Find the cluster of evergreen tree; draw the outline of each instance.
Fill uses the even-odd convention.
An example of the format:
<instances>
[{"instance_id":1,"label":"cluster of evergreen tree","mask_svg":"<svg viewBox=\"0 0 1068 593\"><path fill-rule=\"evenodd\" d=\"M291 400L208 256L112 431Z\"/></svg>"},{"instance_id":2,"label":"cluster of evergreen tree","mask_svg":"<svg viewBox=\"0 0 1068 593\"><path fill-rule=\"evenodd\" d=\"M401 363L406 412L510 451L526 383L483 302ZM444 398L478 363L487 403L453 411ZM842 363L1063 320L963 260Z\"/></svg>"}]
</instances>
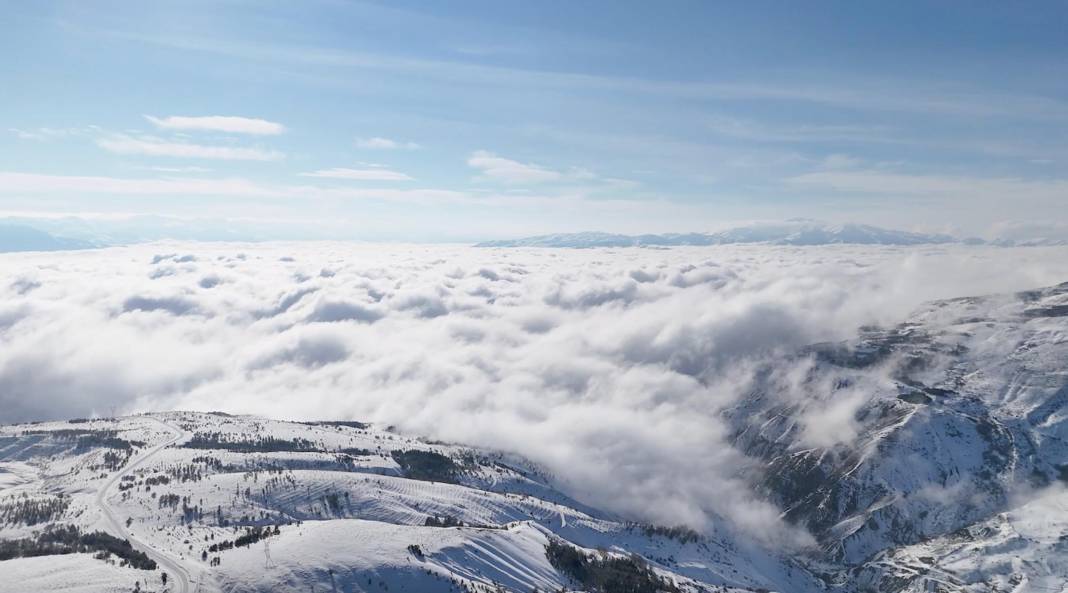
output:
<instances>
[{"instance_id":1,"label":"cluster of evergreen tree","mask_svg":"<svg viewBox=\"0 0 1068 593\"><path fill-rule=\"evenodd\" d=\"M376 452L365 448L347 447L349 448L344 448L338 449L337 453L342 454L349 455L357 457L364 456L372 456L377 454Z\"/></svg>"},{"instance_id":2,"label":"cluster of evergreen tree","mask_svg":"<svg viewBox=\"0 0 1068 593\"><path fill-rule=\"evenodd\" d=\"M309 421L307 422L302 422L301 424L312 426L320 426L347 427L359 430L365 430L369 428L370 424L357 421Z\"/></svg>"},{"instance_id":3,"label":"cluster of evergreen tree","mask_svg":"<svg viewBox=\"0 0 1068 593\"><path fill-rule=\"evenodd\" d=\"M148 486L152 486L169 484L171 480L168 476L164 475L153 475L155 476L150 476L144 480L144 484Z\"/></svg>"},{"instance_id":4,"label":"cluster of evergreen tree","mask_svg":"<svg viewBox=\"0 0 1068 593\"><path fill-rule=\"evenodd\" d=\"M171 493L167 493L159 496L157 500L158 502L159 508L169 508L174 509L181 503L182 499L178 494Z\"/></svg>"},{"instance_id":5,"label":"cluster of evergreen tree","mask_svg":"<svg viewBox=\"0 0 1068 593\"><path fill-rule=\"evenodd\" d=\"M191 462L195 464L203 464L209 469L216 471L221 471L223 467L222 461L216 457L204 455L205 456L196 456L191 459Z\"/></svg>"},{"instance_id":6,"label":"cluster of evergreen tree","mask_svg":"<svg viewBox=\"0 0 1068 593\"><path fill-rule=\"evenodd\" d=\"M109 429L96 430L77 428L49 430L29 430L24 432L25 435L38 435L47 436L57 440L74 442L77 450L83 451L95 448L124 449L129 450L135 447L142 447L146 444L141 441L132 441L119 437L117 431Z\"/></svg>"},{"instance_id":7,"label":"cluster of evergreen tree","mask_svg":"<svg viewBox=\"0 0 1068 593\"><path fill-rule=\"evenodd\" d=\"M180 503L181 506L182 518L182 523L197 523L202 522L204 513L199 505L191 504L191 497L187 495L183 497L173 493L167 493L159 496L157 500L159 508L169 508L177 510Z\"/></svg>"},{"instance_id":8,"label":"cluster of evergreen tree","mask_svg":"<svg viewBox=\"0 0 1068 593\"><path fill-rule=\"evenodd\" d=\"M25 525L29 526L52 521L65 513L70 504L70 498L63 496L31 497L24 492L21 496L0 502L0 525Z\"/></svg>"},{"instance_id":9,"label":"cluster of evergreen tree","mask_svg":"<svg viewBox=\"0 0 1068 593\"><path fill-rule=\"evenodd\" d=\"M702 535L691 528L684 526L675 526L669 527L644 523L631 523L627 525L629 530L640 529L643 534L648 537L658 536L675 540L682 544L697 543L703 539Z\"/></svg>"},{"instance_id":10,"label":"cluster of evergreen tree","mask_svg":"<svg viewBox=\"0 0 1068 593\"><path fill-rule=\"evenodd\" d=\"M102 463L92 466L93 470L101 470L116 471L124 466L132 454L133 450L129 448L114 450L109 450L105 452L102 459Z\"/></svg>"},{"instance_id":11,"label":"cluster of evergreen tree","mask_svg":"<svg viewBox=\"0 0 1068 593\"><path fill-rule=\"evenodd\" d=\"M496 525L473 523L467 523L455 517L448 515L440 515L442 516L433 515L426 518L424 522L424 526L445 528L454 527L468 527L480 529L506 529L509 524L500 525Z\"/></svg>"},{"instance_id":12,"label":"cluster of evergreen tree","mask_svg":"<svg viewBox=\"0 0 1068 593\"><path fill-rule=\"evenodd\" d=\"M212 457L203 457L199 456L194 458L190 464L179 464L166 468L166 472L169 477L180 482L198 482L204 478L204 470L198 462L198 460L213 460L206 463L207 467L213 469L222 467L221 461Z\"/></svg>"},{"instance_id":13,"label":"cluster of evergreen tree","mask_svg":"<svg viewBox=\"0 0 1068 593\"><path fill-rule=\"evenodd\" d=\"M546 547L546 555L551 565L581 584L584 589L600 593L678 593L679 589L673 582L659 576L642 558L635 556L624 557L607 555L597 556L589 556L575 547L553 538Z\"/></svg>"},{"instance_id":14,"label":"cluster of evergreen tree","mask_svg":"<svg viewBox=\"0 0 1068 593\"><path fill-rule=\"evenodd\" d=\"M141 441L133 441L114 436L101 435L97 430L92 434L84 435L78 438L76 448L79 450L87 450L93 448L105 448L129 451L136 447L143 447L145 443Z\"/></svg>"},{"instance_id":15,"label":"cluster of evergreen tree","mask_svg":"<svg viewBox=\"0 0 1068 593\"><path fill-rule=\"evenodd\" d=\"M445 515L441 516L428 516L425 521L424 525L430 527L441 527L445 528L450 527L461 527L465 525L463 521L449 515Z\"/></svg>"},{"instance_id":16,"label":"cluster of evergreen tree","mask_svg":"<svg viewBox=\"0 0 1068 593\"><path fill-rule=\"evenodd\" d=\"M238 547L245 547L250 546L267 537L279 535L281 529L277 526L262 526L248 527L244 533L233 540L229 540L209 545L208 552L215 553Z\"/></svg>"},{"instance_id":17,"label":"cluster of evergreen tree","mask_svg":"<svg viewBox=\"0 0 1068 593\"><path fill-rule=\"evenodd\" d=\"M9 540L0 540L0 561L21 557L31 557L79 553L101 553L105 555L114 555L122 559L122 564L143 570L155 570L158 565L145 554L133 548L128 540L120 539L103 532L82 533L77 527L69 525L52 525L28 538Z\"/></svg>"},{"instance_id":18,"label":"cluster of evergreen tree","mask_svg":"<svg viewBox=\"0 0 1068 593\"><path fill-rule=\"evenodd\" d=\"M214 449L245 453L256 452L323 452L322 448L311 440L298 437L294 439L280 439L269 435L265 436L247 437L242 435L232 436L217 432L209 433L198 433L181 446L188 448L201 449Z\"/></svg>"},{"instance_id":19,"label":"cluster of evergreen tree","mask_svg":"<svg viewBox=\"0 0 1068 593\"><path fill-rule=\"evenodd\" d=\"M419 450L392 450L391 455L394 460L401 468L406 478L419 480L452 483L456 483L459 473L459 468L451 458L436 452Z\"/></svg>"},{"instance_id":20,"label":"cluster of evergreen tree","mask_svg":"<svg viewBox=\"0 0 1068 593\"><path fill-rule=\"evenodd\" d=\"M343 507L341 500L341 496L336 492L332 492L322 496L322 499L325 507L334 515L338 515L348 506L349 496L348 492L344 492L345 504Z\"/></svg>"}]
</instances>

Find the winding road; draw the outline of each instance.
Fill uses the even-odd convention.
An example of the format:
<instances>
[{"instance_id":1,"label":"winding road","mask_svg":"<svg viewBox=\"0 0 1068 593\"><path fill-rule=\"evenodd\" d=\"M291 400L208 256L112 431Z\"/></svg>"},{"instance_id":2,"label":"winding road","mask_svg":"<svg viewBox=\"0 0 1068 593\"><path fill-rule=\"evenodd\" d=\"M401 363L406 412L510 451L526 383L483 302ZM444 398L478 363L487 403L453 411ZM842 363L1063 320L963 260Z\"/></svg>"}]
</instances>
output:
<instances>
[{"instance_id":1,"label":"winding road","mask_svg":"<svg viewBox=\"0 0 1068 593\"><path fill-rule=\"evenodd\" d=\"M128 540L134 548L143 552L156 562L160 568L168 574L168 588L177 593L195 593L194 584L198 585L187 568L180 559L176 558L129 533L107 501L109 493L122 478L143 465L162 450L183 438L187 433L178 428L151 416L146 417L163 425L170 432L174 433L173 437L139 454L105 483L96 494L95 503L100 508L102 516L102 525L105 531L117 537Z\"/></svg>"}]
</instances>

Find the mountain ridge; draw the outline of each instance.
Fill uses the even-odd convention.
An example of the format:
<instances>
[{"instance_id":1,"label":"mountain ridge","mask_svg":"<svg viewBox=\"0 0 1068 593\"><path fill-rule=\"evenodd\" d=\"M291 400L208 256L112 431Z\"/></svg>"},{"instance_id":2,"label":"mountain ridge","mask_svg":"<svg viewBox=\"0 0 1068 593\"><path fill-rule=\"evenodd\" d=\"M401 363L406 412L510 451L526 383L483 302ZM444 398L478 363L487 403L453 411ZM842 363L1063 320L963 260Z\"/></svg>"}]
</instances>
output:
<instances>
[{"instance_id":1,"label":"mountain ridge","mask_svg":"<svg viewBox=\"0 0 1068 593\"><path fill-rule=\"evenodd\" d=\"M595 232L564 233L480 242L477 247L547 247L566 248L700 246L738 244L765 244L791 246L807 246L841 244L906 246L957 243L981 244L986 242L979 239L960 239L949 235L911 232L852 223L830 224L817 221L793 219L779 223L768 223L737 227L710 233L679 233L631 235Z\"/></svg>"},{"instance_id":2,"label":"mountain ridge","mask_svg":"<svg viewBox=\"0 0 1068 593\"><path fill-rule=\"evenodd\" d=\"M56 251L90 249L98 246L94 243L86 240L66 238L29 226L0 222L0 252Z\"/></svg>"}]
</instances>

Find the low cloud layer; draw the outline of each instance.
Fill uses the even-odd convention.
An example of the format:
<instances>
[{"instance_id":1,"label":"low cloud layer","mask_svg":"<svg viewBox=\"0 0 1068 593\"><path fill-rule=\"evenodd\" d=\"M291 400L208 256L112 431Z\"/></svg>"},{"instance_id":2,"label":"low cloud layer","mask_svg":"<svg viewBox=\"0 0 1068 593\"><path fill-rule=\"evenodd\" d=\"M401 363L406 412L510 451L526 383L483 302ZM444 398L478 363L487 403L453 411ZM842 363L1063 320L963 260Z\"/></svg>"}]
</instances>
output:
<instances>
[{"instance_id":1,"label":"low cloud layer","mask_svg":"<svg viewBox=\"0 0 1068 593\"><path fill-rule=\"evenodd\" d=\"M351 418L383 422L430 437L517 452L547 467L573 494L632 516L665 523L704 525L726 515L749 529L775 531L779 510L757 502L738 477L746 462L727 445L720 411L746 394L756 368L809 343L850 338L861 324L896 323L925 300L1023 289L1068 281L1068 248L796 248L742 247L594 250L499 250L444 246L370 246L336 243L239 245L176 243L61 254L11 254L0 257L5 279L0 297L0 422L176 408L264 414L287 419ZM864 396L851 392L837 401L815 402L804 419L815 447L849 437L850 421Z\"/></svg>"}]
</instances>

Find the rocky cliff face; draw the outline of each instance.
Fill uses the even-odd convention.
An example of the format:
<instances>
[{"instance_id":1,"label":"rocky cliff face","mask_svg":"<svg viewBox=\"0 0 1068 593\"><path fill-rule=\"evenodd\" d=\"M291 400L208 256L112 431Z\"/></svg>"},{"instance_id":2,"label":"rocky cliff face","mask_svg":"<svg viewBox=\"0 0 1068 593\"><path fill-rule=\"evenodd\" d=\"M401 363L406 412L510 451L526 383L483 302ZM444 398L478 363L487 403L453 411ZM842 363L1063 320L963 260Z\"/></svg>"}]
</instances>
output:
<instances>
[{"instance_id":1,"label":"rocky cliff face","mask_svg":"<svg viewBox=\"0 0 1068 593\"><path fill-rule=\"evenodd\" d=\"M910 321L892 329L869 329L854 343L816 345L798 356L803 375L787 382L776 369L770 369L752 397L730 412L736 446L765 465L756 481L760 490L782 507L787 518L808 528L822 546L819 562L838 566L831 582L861 584L852 577L859 569L868 585L882 582L881 574L894 565L892 549L955 534L958 539L990 532L974 526L1011 509L1019 498L1068 478L1068 424L1068 283L1056 287L1004 297L970 298L936 302L916 312ZM833 407L813 409L812 401L831 401L854 397L844 435L816 434L824 415L836 415ZM902 588L912 581L891 570ZM790 397L798 390L805 392L806 398Z\"/></svg>"}]
</instances>

